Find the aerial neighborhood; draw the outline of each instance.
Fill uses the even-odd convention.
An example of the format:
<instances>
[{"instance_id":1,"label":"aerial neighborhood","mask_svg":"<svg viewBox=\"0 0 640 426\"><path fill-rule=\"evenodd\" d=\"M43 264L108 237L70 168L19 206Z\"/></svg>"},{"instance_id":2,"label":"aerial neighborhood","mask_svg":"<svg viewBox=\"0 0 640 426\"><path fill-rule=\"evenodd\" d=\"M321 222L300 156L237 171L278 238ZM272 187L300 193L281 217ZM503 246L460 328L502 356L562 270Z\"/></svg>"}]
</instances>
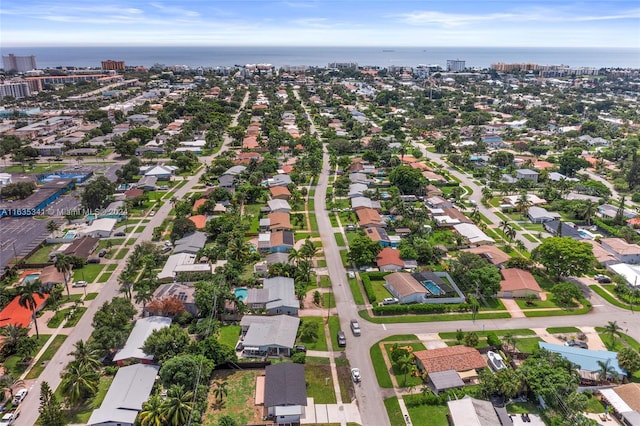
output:
<instances>
[{"instance_id":1,"label":"aerial neighborhood","mask_svg":"<svg viewBox=\"0 0 640 426\"><path fill-rule=\"evenodd\" d=\"M95 69L4 70L0 84L0 340L2 425L364 425L640 425L640 298L640 70L497 63L486 69L468 69L460 59L446 66L369 66L348 62L329 63L326 67L254 65L211 68L155 65L148 68L108 60Z\"/></svg>"}]
</instances>

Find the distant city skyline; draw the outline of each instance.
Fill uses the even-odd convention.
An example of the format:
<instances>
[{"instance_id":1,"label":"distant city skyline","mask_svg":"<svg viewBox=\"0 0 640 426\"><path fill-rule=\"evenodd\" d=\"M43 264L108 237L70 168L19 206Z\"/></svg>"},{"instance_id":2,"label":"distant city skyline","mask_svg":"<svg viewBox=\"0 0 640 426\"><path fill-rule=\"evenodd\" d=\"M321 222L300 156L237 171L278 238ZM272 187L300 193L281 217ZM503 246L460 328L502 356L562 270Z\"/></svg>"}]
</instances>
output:
<instances>
[{"instance_id":1,"label":"distant city skyline","mask_svg":"<svg viewBox=\"0 0 640 426\"><path fill-rule=\"evenodd\" d=\"M640 5L631 1L498 0L490 1L460 1L316 0L209 0L105 1L87 0L80 2L57 0L30 1L4 0L0 6L0 40L3 47L52 46L444 46L547 47L617 47L640 48Z\"/></svg>"}]
</instances>

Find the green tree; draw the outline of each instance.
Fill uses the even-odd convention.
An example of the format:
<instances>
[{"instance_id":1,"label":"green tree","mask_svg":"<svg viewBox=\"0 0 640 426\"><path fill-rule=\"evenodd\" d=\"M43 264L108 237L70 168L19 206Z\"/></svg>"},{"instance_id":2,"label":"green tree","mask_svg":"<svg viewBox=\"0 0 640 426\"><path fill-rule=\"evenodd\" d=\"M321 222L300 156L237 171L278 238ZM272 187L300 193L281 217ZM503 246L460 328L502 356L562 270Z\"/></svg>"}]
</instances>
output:
<instances>
[{"instance_id":1,"label":"green tree","mask_svg":"<svg viewBox=\"0 0 640 426\"><path fill-rule=\"evenodd\" d=\"M611 340L611 344L614 348L616 346L618 339L621 335L622 331L622 327L618 325L617 321L608 321L604 328L604 334L609 336Z\"/></svg>"},{"instance_id":2,"label":"green tree","mask_svg":"<svg viewBox=\"0 0 640 426\"><path fill-rule=\"evenodd\" d=\"M365 236L358 235L360 236L355 237L350 245L350 249L347 256L347 259L352 262L358 267L368 265L374 263L377 255L382 249L379 243L376 242Z\"/></svg>"},{"instance_id":3,"label":"green tree","mask_svg":"<svg viewBox=\"0 0 640 426\"><path fill-rule=\"evenodd\" d=\"M401 165L396 167L390 172L389 177L390 182L403 194L421 194L424 186L429 182L427 180L419 169L404 165Z\"/></svg>"},{"instance_id":4,"label":"green tree","mask_svg":"<svg viewBox=\"0 0 640 426\"><path fill-rule=\"evenodd\" d=\"M167 392L167 398L162 402L161 409L162 416L165 420L167 426L183 426L187 424L194 407L193 398L193 391L187 390L182 385L172 385Z\"/></svg>"},{"instance_id":5,"label":"green tree","mask_svg":"<svg viewBox=\"0 0 640 426\"><path fill-rule=\"evenodd\" d=\"M300 330L300 339L304 342L313 342L317 341L319 333L318 328L319 328L317 323L309 321L306 321L301 325Z\"/></svg>"},{"instance_id":6,"label":"green tree","mask_svg":"<svg viewBox=\"0 0 640 426\"><path fill-rule=\"evenodd\" d=\"M640 370L640 355L637 351L630 347L623 347L618 353L617 358L619 366L627 372L628 377L632 377L634 373Z\"/></svg>"},{"instance_id":7,"label":"green tree","mask_svg":"<svg viewBox=\"0 0 640 426\"><path fill-rule=\"evenodd\" d=\"M40 415L38 423L42 426L65 426L67 423L64 414L62 413L60 405L55 394L51 389L47 381L42 381L40 388L40 402L39 411Z\"/></svg>"},{"instance_id":8,"label":"green tree","mask_svg":"<svg viewBox=\"0 0 640 426\"><path fill-rule=\"evenodd\" d=\"M494 297L500 289L501 276L497 268L491 265L487 265L480 268L470 270L466 275L465 281L472 283L478 286L480 293L486 297Z\"/></svg>"},{"instance_id":9,"label":"green tree","mask_svg":"<svg viewBox=\"0 0 640 426\"><path fill-rule=\"evenodd\" d=\"M224 415L219 418L218 422L218 426L240 426L240 424L232 417L228 415Z\"/></svg>"},{"instance_id":10,"label":"green tree","mask_svg":"<svg viewBox=\"0 0 640 426\"><path fill-rule=\"evenodd\" d=\"M586 410L588 403L588 398L586 394L579 392L571 392L566 399L566 403L569 408L575 412L583 412Z\"/></svg>"},{"instance_id":11,"label":"green tree","mask_svg":"<svg viewBox=\"0 0 640 426\"><path fill-rule=\"evenodd\" d=\"M130 157L134 155L136 150L139 145L136 141L130 140L116 140L114 144L114 149L116 153L123 157Z\"/></svg>"},{"instance_id":12,"label":"green tree","mask_svg":"<svg viewBox=\"0 0 640 426\"><path fill-rule=\"evenodd\" d=\"M606 383L612 381L618 383L618 373L615 367L611 364L611 360L607 359L606 361L602 361L598 360L597 362L598 366L598 370L597 372L598 378L601 383Z\"/></svg>"},{"instance_id":13,"label":"green tree","mask_svg":"<svg viewBox=\"0 0 640 426\"><path fill-rule=\"evenodd\" d=\"M562 282L557 284L556 284L551 288L551 292L555 300L559 305L564 306L569 306L575 303L574 300L578 300L581 296L580 290L573 284L569 282Z\"/></svg>"},{"instance_id":14,"label":"green tree","mask_svg":"<svg viewBox=\"0 0 640 426\"><path fill-rule=\"evenodd\" d=\"M17 348L21 340L28 337L28 329L19 325L11 324L7 324L6 326L0 329L0 335L4 336L5 338L2 349L2 353L6 356L16 353Z\"/></svg>"},{"instance_id":15,"label":"green tree","mask_svg":"<svg viewBox=\"0 0 640 426\"><path fill-rule=\"evenodd\" d=\"M78 340L74 345L74 350L69 355L73 356L75 362L81 366L91 368L97 370L101 369L102 365L99 359L99 354L97 350L93 349L86 343L82 340Z\"/></svg>"},{"instance_id":16,"label":"green tree","mask_svg":"<svg viewBox=\"0 0 640 426\"><path fill-rule=\"evenodd\" d=\"M63 374L62 380L60 384L60 389L62 393L71 407L77 407L84 401L93 396L97 393L100 379L99 373L94 369L71 361L68 365Z\"/></svg>"},{"instance_id":17,"label":"green tree","mask_svg":"<svg viewBox=\"0 0 640 426\"><path fill-rule=\"evenodd\" d=\"M225 381L215 381L214 384L215 386L213 390L213 394L218 404L221 405L224 399L228 394L228 390L227 387L228 383Z\"/></svg>"},{"instance_id":18,"label":"green tree","mask_svg":"<svg viewBox=\"0 0 640 426\"><path fill-rule=\"evenodd\" d=\"M155 360L161 363L184 352L190 341L187 331L178 326L174 325L172 326L163 328L153 331L151 335L147 338L142 347L143 351L147 354L153 355Z\"/></svg>"},{"instance_id":19,"label":"green tree","mask_svg":"<svg viewBox=\"0 0 640 426\"><path fill-rule=\"evenodd\" d=\"M47 223L47 231L52 234L58 230L59 228L59 226L55 221L51 220Z\"/></svg>"},{"instance_id":20,"label":"green tree","mask_svg":"<svg viewBox=\"0 0 640 426\"><path fill-rule=\"evenodd\" d=\"M403 385L401 386L406 386L406 382L407 374L411 371L411 367L414 366L414 358L412 354L406 353L399 357L395 360L395 364L398 369L403 375Z\"/></svg>"},{"instance_id":21,"label":"green tree","mask_svg":"<svg viewBox=\"0 0 640 426\"><path fill-rule=\"evenodd\" d=\"M191 233L195 231L196 227L195 223L188 218L182 217L178 217L173 221L173 225L172 230L170 236L171 241L175 241L182 238L186 235Z\"/></svg>"},{"instance_id":22,"label":"green tree","mask_svg":"<svg viewBox=\"0 0 640 426\"><path fill-rule=\"evenodd\" d=\"M69 277L69 273L71 272L72 268L71 256L62 253L56 254L54 265L57 271L63 274L64 283L67 291L67 296L70 297L70 292L68 283Z\"/></svg>"},{"instance_id":23,"label":"green tree","mask_svg":"<svg viewBox=\"0 0 640 426\"><path fill-rule=\"evenodd\" d=\"M37 313L38 303L35 296L38 296L40 300L44 298L44 293L42 290L42 284L38 279L18 287L18 302L21 307L31 310L37 338L39 338L39 332L36 313Z\"/></svg>"},{"instance_id":24,"label":"green tree","mask_svg":"<svg viewBox=\"0 0 640 426\"><path fill-rule=\"evenodd\" d=\"M95 180L86 185L82 197L82 202L85 207L92 210L97 210L107 205L110 201L112 195L115 191L115 185L104 176L100 176Z\"/></svg>"},{"instance_id":25,"label":"green tree","mask_svg":"<svg viewBox=\"0 0 640 426\"><path fill-rule=\"evenodd\" d=\"M568 237L554 237L544 239L540 245L532 251L532 257L537 260L546 267L548 272L557 280L569 275L580 276L587 273L595 262L595 258L593 254L593 248L590 244L578 241Z\"/></svg>"},{"instance_id":26,"label":"green tree","mask_svg":"<svg viewBox=\"0 0 640 426\"><path fill-rule=\"evenodd\" d=\"M477 346L479 342L479 338L477 333L473 332L468 332L464 337L463 341L465 346L473 347Z\"/></svg>"},{"instance_id":27,"label":"green tree","mask_svg":"<svg viewBox=\"0 0 640 426\"><path fill-rule=\"evenodd\" d=\"M161 380L164 386L179 385L189 390L194 390L196 379L199 376L202 382L208 381L215 365L212 361L201 355L182 354L169 359L162 364L159 374Z\"/></svg>"},{"instance_id":28,"label":"green tree","mask_svg":"<svg viewBox=\"0 0 640 426\"><path fill-rule=\"evenodd\" d=\"M155 394L142 404L142 409L138 415L137 420L141 426L163 426L166 424L163 415L162 405L163 401L159 395Z\"/></svg>"}]
</instances>

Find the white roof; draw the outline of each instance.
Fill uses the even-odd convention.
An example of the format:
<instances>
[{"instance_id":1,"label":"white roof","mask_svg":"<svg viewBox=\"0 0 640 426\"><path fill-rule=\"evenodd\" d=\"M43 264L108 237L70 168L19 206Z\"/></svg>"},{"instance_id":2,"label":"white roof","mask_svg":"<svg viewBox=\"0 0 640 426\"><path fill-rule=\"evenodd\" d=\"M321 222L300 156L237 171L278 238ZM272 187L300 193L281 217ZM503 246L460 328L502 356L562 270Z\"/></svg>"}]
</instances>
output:
<instances>
[{"instance_id":1,"label":"white roof","mask_svg":"<svg viewBox=\"0 0 640 426\"><path fill-rule=\"evenodd\" d=\"M527 196L527 200L533 205L544 204L546 204L546 200L543 199L534 194L527 193L526 196ZM506 196L502 198L502 202L506 202L516 207L519 197L520 199L520 195L513 195L511 196Z\"/></svg>"},{"instance_id":2,"label":"white roof","mask_svg":"<svg viewBox=\"0 0 640 426\"><path fill-rule=\"evenodd\" d=\"M300 322L299 318L286 315L269 316L249 315L245 315L241 320L241 326L247 326L249 327L245 336L244 343L245 347L253 347L276 346L291 348L294 346L298 327Z\"/></svg>"},{"instance_id":3,"label":"white roof","mask_svg":"<svg viewBox=\"0 0 640 426\"><path fill-rule=\"evenodd\" d=\"M96 219L89 225L84 228L81 232L85 234L89 234L94 232L101 231L111 232L117 223L117 219L113 218L102 218L100 219Z\"/></svg>"},{"instance_id":4,"label":"white roof","mask_svg":"<svg viewBox=\"0 0 640 426\"><path fill-rule=\"evenodd\" d=\"M178 168L174 166L169 166L159 165L154 167L153 167L144 172L145 176L170 175Z\"/></svg>"},{"instance_id":5,"label":"white roof","mask_svg":"<svg viewBox=\"0 0 640 426\"><path fill-rule=\"evenodd\" d=\"M617 412L622 413L635 411L612 389L610 388L608 389L599 389L600 393L604 396Z\"/></svg>"},{"instance_id":6,"label":"white roof","mask_svg":"<svg viewBox=\"0 0 640 426\"><path fill-rule=\"evenodd\" d=\"M210 264L205 263L195 263L193 264L187 264L177 265L174 270L175 273L184 272L212 272Z\"/></svg>"},{"instance_id":7,"label":"white roof","mask_svg":"<svg viewBox=\"0 0 640 426\"><path fill-rule=\"evenodd\" d=\"M497 415L490 401L479 400L468 397L457 400L448 401L448 405L453 425L456 426L493 426L500 423Z\"/></svg>"},{"instance_id":8,"label":"white roof","mask_svg":"<svg viewBox=\"0 0 640 426\"><path fill-rule=\"evenodd\" d=\"M136 323L127 340L124 347L114 356L113 361L125 360L130 358L149 360L153 360L153 354L146 354L141 348L148 337L156 330L168 327L171 325L172 319L167 317L155 316L139 319Z\"/></svg>"},{"instance_id":9,"label":"white roof","mask_svg":"<svg viewBox=\"0 0 640 426\"><path fill-rule=\"evenodd\" d=\"M267 202L268 205L271 211L282 210L291 210L291 208L289 204L286 200L276 199L272 199Z\"/></svg>"},{"instance_id":10,"label":"white roof","mask_svg":"<svg viewBox=\"0 0 640 426\"><path fill-rule=\"evenodd\" d=\"M180 145L187 147L202 147L206 146L206 141L204 140L196 140L194 141L186 141L180 142Z\"/></svg>"},{"instance_id":11,"label":"white roof","mask_svg":"<svg viewBox=\"0 0 640 426\"><path fill-rule=\"evenodd\" d=\"M534 206L530 206L527 212L527 214L532 218L548 218L552 219L559 218L562 216L559 213L550 211L546 209L540 207Z\"/></svg>"},{"instance_id":12,"label":"white roof","mask_svg":"<svg viewBox=\"0 0 640 426\"><path fill-rule=\"evenodd\" d=\"M607 267L612 270L618 274L624 277L629 285L636 287L640 286L640 265L633 265L625 263L620 263L616 264L612 264Z\"/></svg>"},{"instance_id":13,"label":"white roof","mask_svg":"<svg viewBox=\"0 0 640 426\"><path fill-rule=\"evenodd\" d=\"M470 243L478 244L483 243L493 243L496 241L487 235L475 225L466 223L462 223L452 226L459 234L468 239Z\"/></svg>"},{"instance_id":14,"label":"white roof","mask_svg":"<svg viewBox=\"0 0 640 426\"><path fill-rule=\"evenodd\" d=\"M193 254L185 252L171 255L167 260L161 272L157 274L158 279L173 278L175 269L179 265L190 265L195 263L196 256Z\"/></svg>"}]
</instances>

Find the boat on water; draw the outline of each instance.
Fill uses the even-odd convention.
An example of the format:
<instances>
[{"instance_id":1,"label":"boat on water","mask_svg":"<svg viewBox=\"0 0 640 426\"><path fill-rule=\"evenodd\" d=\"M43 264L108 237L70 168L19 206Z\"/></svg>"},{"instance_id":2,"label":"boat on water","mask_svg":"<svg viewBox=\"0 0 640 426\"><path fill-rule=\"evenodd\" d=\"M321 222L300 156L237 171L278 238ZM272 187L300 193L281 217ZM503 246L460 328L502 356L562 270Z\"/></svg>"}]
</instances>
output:
<instances>
[{"instance_id":1,"label":"boat on water","mask_svg":"<svg viewBox=\"0 0 640 426\"><path fill-rule=\"evenodd\" d=\"M497 353L492 351L488 351L490 352L487 352L488 360L490 365L495 371L499 371L507 368L500 354Z\"/></svg>"}]
</instances>

